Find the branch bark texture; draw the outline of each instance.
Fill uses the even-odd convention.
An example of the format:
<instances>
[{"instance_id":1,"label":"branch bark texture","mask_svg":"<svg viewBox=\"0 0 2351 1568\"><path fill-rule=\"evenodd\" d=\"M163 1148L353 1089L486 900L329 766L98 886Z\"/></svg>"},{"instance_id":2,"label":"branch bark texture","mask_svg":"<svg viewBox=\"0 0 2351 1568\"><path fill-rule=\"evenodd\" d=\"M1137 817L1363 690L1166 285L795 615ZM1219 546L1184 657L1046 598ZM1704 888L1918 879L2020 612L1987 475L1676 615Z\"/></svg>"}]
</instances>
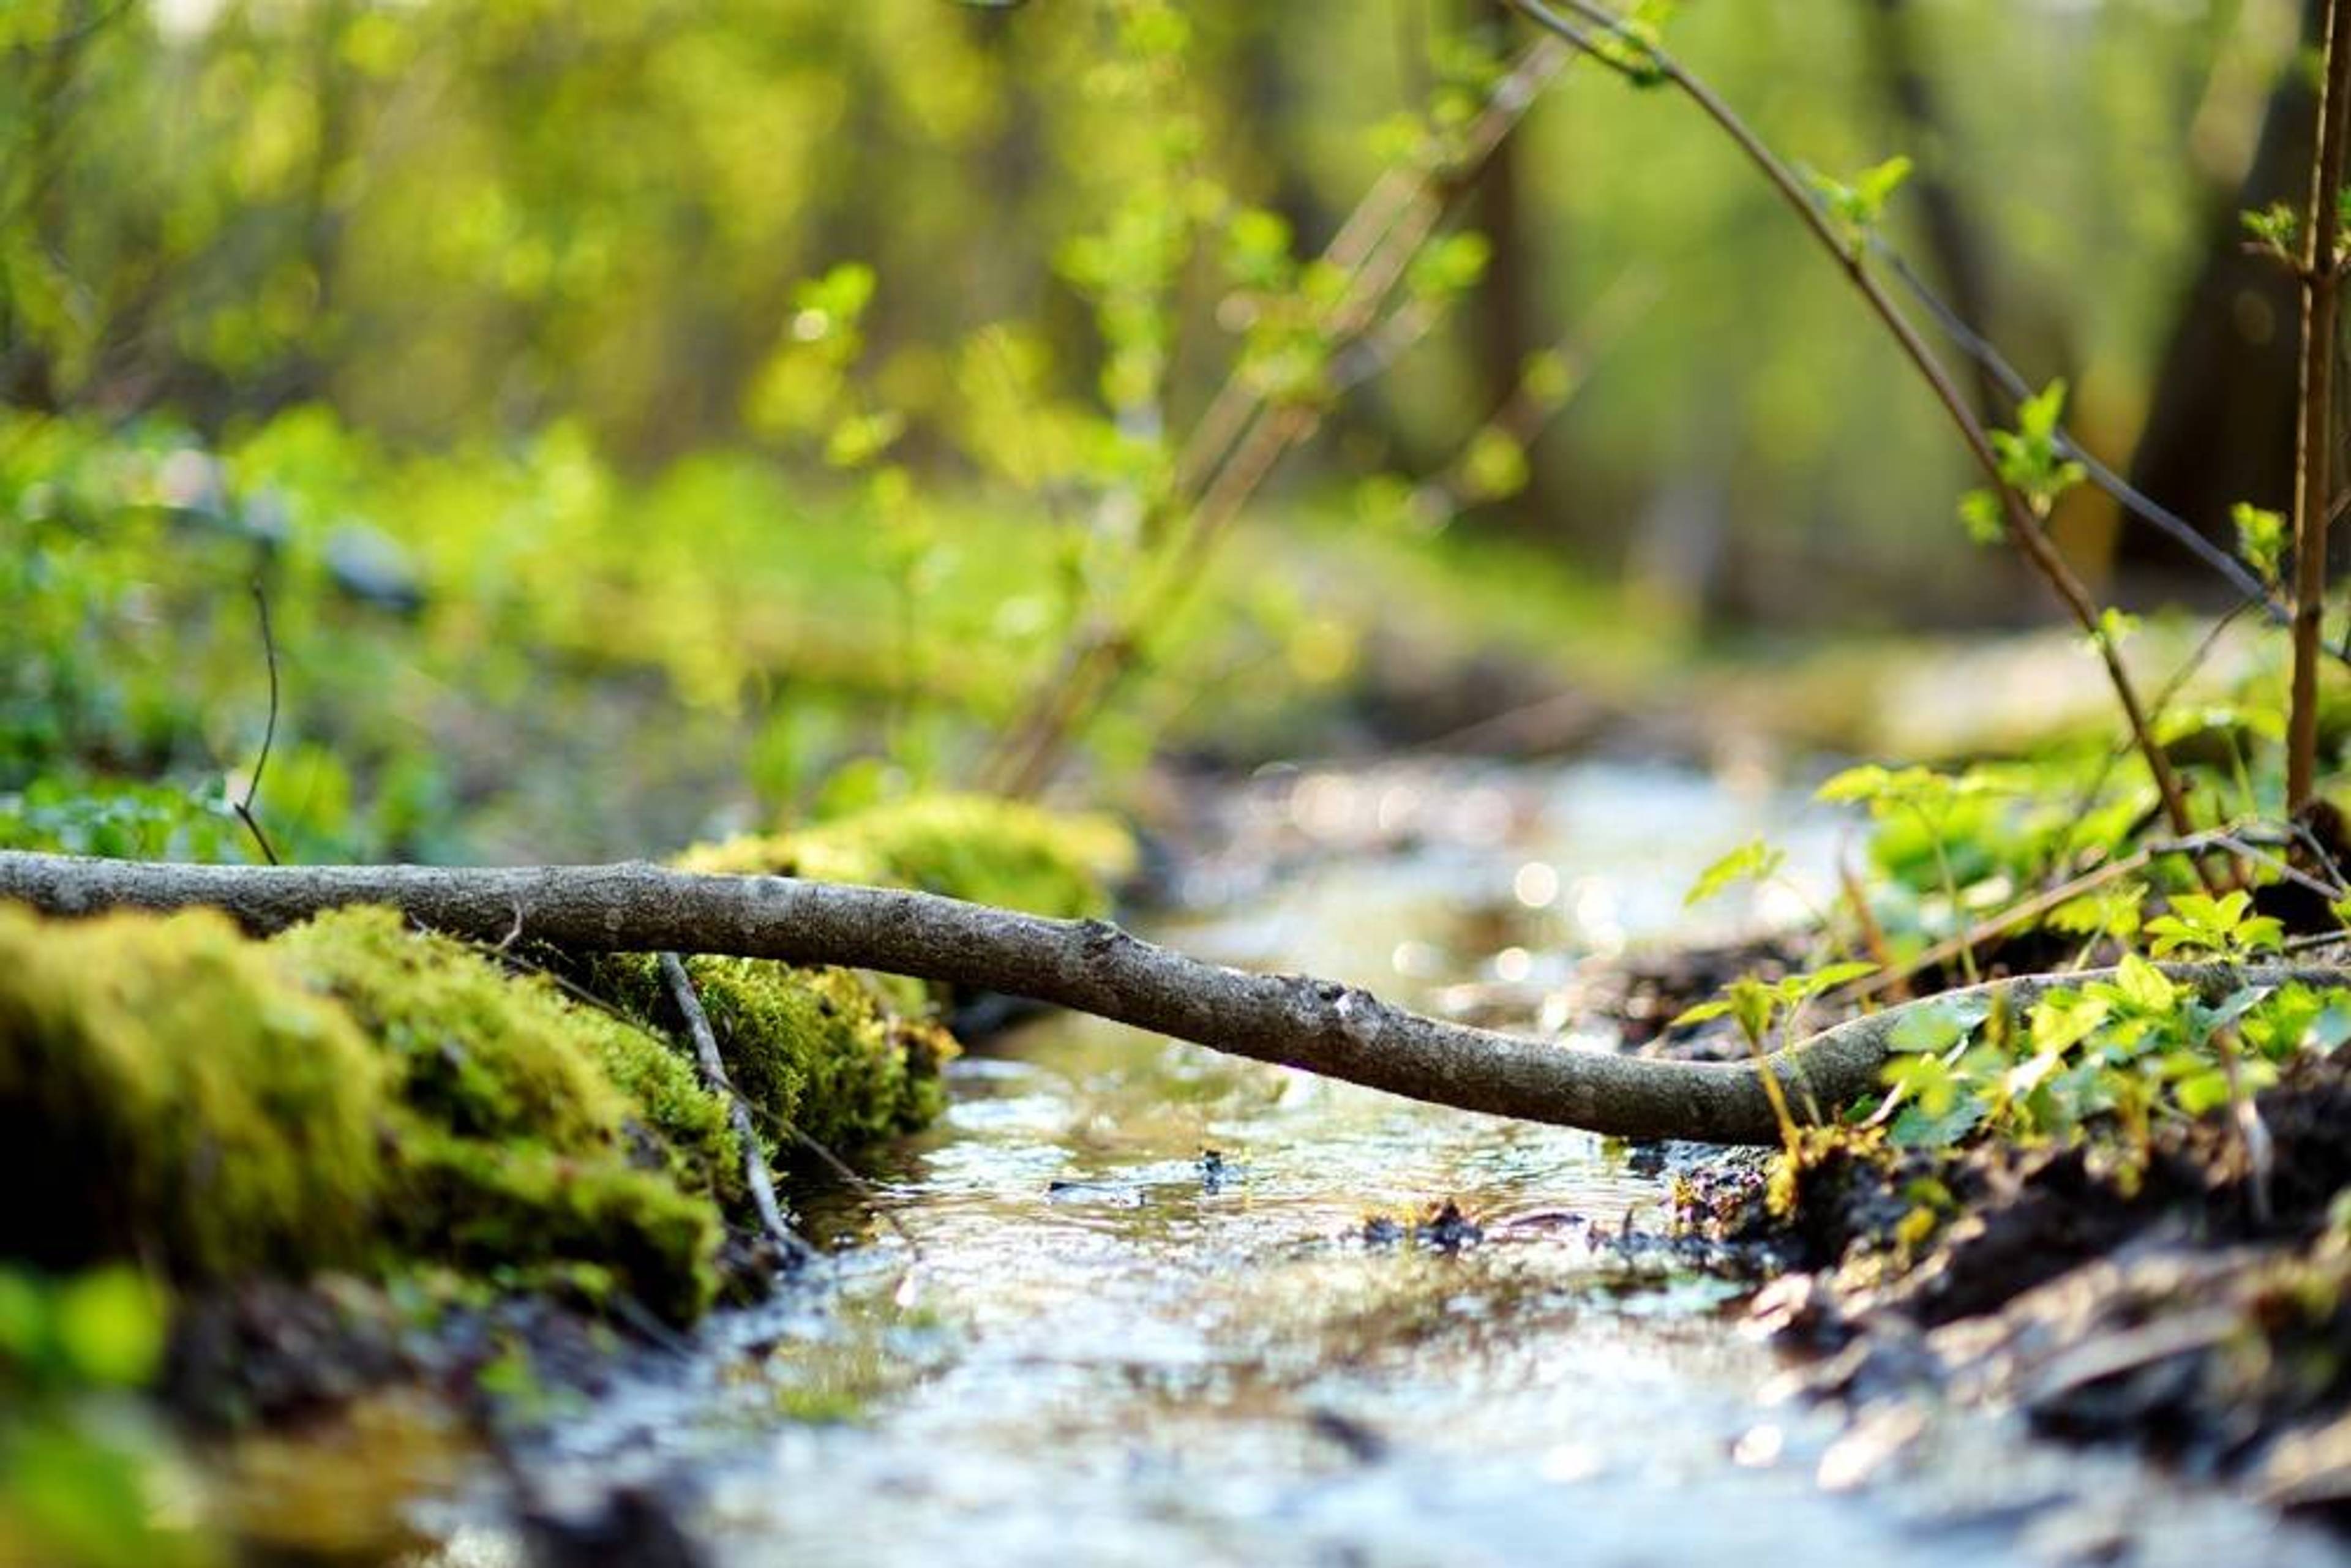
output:
<instances>
[{"instance_id":1,"label":"branch bark texture","mask_svg":"<svg viewBox=\"0 0 2351 1568\"><path fill-rule=\"evenodd\" d=\"M1104 921L1057 921L914 892L781 878L698 875L644 863L502 869L184 865L0 852L0 895L67 917L117 908L220 907L258 934L281 929L327 909L361 903L392 906L423 925L496 943L516 933L579 950L710 953L861 967L1021 995L1263 1061L1291 1066L1427 1102L1625 1136L1744 1144L1776 1144L1781 1132L1757 1064L1668 1061L1594 1052L1416 1015L1354 988L1305 976L1253 973L1208 964L1138 938ZM1896 1009L1834 1026L1766 1059L1800 1113L1828 1114L1876 1087ZM2344 968L2170 966L2173 977L2213 988L2245 983L2351 984ZM2048 987L2100 978L2095 972L1990 982L1974 989L2023 1005Z\"/></svg>"}]
</instances>

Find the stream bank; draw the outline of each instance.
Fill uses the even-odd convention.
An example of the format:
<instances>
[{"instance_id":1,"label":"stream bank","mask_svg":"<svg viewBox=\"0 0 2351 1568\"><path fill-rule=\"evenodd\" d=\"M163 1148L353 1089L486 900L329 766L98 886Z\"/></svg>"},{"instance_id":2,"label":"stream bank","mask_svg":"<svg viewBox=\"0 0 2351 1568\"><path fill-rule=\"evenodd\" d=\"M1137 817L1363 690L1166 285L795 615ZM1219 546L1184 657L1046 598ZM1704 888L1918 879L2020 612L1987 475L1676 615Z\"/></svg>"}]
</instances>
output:
<instances>
[{"instance_id":1,"label":"stream bank","mask_svg":"<svg viewBox=\"0 0 2351 1568\"><path fill-rule=\"evenodd\" d=\"M1905 1397L1841 1409L1802 1398L1804 1357L1771 1343L1749 1319L1756 1281L1672 1243L1673 1172L1588 1135L1421 1106L1073 1018L1052 1017L949 1065L944 1124L897 1148L869 1185L811 1196L804 1213L829 1260L768 1303L715 1317L688 1344L629 1356L587 1398L558 1390L509 1439L538 1513L580 1532L659 1518L723 1563L1084 1561L1400 1564L1753 1560L2340 1563L2338 1539L2126 1451L2050 1443L2023 1417ZM1151 935L1208 957L1323 972L1442 1012L1567 1033L1571 1049L1616 1045L1583 1006L1616 956L1646 943L1719 936L1781 911L1761 903L1697 924L1680 894L1714 855L1760 833L1788 846L1800 878L1826 875L1844 828L1787 794L1674 769L1593 763L1557 771L1403 761L1352 771L1279 770L1214 801L1204 841L1226 849L1175 869L1178 907ZM515 1560L512 1475L432 1484L402 1514L425 1543L408 1561L455 1564ZM1468 1223L1424 1228L1431 1207L1451 1200Z\"/></svg>"}]
</instances>

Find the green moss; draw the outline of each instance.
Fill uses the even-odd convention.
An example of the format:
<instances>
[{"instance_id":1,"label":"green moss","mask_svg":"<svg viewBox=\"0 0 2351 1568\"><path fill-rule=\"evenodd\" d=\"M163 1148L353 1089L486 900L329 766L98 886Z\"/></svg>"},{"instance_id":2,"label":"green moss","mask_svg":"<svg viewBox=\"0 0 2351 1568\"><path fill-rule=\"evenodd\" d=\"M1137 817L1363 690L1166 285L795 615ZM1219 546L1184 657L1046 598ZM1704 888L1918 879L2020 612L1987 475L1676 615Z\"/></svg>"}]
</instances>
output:
<instances>
[{"instance_id":1,"label":"green moss","mask_svg":"<svg viewBox=\"0 0 2351 1568\"><path fill-rule=\"evenodd\" d=\"M667 1042L593 1009L574 1006L538 978L518 978L460 944L409 929L392 911L360 909L326 915L262 946L210 913L52 923L0 904L0 1170L28 1200L0 1207L0 1254L58 1269L123 1255L154 1261L190 1280L352 1266L398 1271L443 1261L511 1283L601 1278L674 1321L689 1321L713 1299L722 1203L741 1197L740 1152L723 1100L705 1092Z\"/></svg>"},{"instance_id":2,"label":"green moss","mask_svg":"<svg viewBox=\"0 0 2351 1568\"><path fill-rule=\"evenodd\" d=\"M782 1155L785 1129L795 1129L831 1147L849 1147L921 1127L935 1117L944 1103L938 1068L957 1050L952 1038L939 1025L887 1009L858 974L839 968L803 968L765 960L704 956L684 960L730 1074L777 1152ZM620 955L601 966L601 983L637 1011L663 1017L668 1009L654 958Z\"/></svg>"},{"instance_id":3,"label":"green moss","mask_svg":"<svg viewBox=\"0 0 2351 1568\"><path fill-rule=\"evenodd\" d=\"M1098 915L1108 911L1110 885L1133 873L1136 849L1125 830L1105 816L1057 814L1026 803L978 796L946 794L916 796L836 820L777 834L750 836L690 850L676 862L684 869L715 873L794 875L823 880L908 887L1050 916L1072 918Z\"/></svg>"},{"instance_id":4,"label":"green moss","mask_svg":"<svg viewBox=\"0 0 2351 1568\"><path fill-rule=\"evenodd\" d=\"M0 1253L57 1269L124 1255L153 1260L183 1278L214 1279L257 1270L298 1272L359 1258L386 1176L377 1139L386 1077L374 1052L340 1010L303 992L224 918L207 912L53 923L0 904L0 1169L15 1199L0 1207Z\"/></svg>"},{"instance_id":5,"label":"green moss","mask_svg":"<svg viewBox=\"0 0 2351 1568\"><path fill-rule=\"evenodd\" d=\"M402 1253L472 1267L592 1263L609 1268L637 1300L683 1322L706 1306L716 1284L709 1263L721 1234L716 1200L740 1196L740 1155L722 1101L700 1088L688 1066L664 1044L603 1013L570 1004L538 977L515 977L460 943L411 929L391 910L354 909L329 913L282 935L270 944L289 970L342 1002L389 1056L399 1110L389 1144L397 1200L387 1219Z\"/></svg>"},{"instance_id":6,"label":"green moss","mask_svg":"<svg viewBox=\"0 0 2351 1568\"><path fill-rule=\"evenodd\" d=\"M325 914L282 935L270 943L292 974L340 1000L392 1056L399 1097L421 1114L461 1135L495 1138L528 1134L559 1149L577 1151L608 1145L629 1111L628 1103L575 1036L569 1009L542 983L513 979L461 943L413 930L392 909L357 908Z\"/></svg>"},{"instance_id":7,"label":"green moss","mask_svg":"<svg viewBox=\"0 0 2351 1568\"><path fill-rule=\"evenodd\" d=\"M413 1254L438 1258L473 1270L522 1270L522 1278L576 1278L583 1263L605 1271L634 1299L672 1322L690 1322L709 1306L718 1285L713 1260L723 1236L716 1209L707 1198L684 1190L661 1172L634 1168L609 1155L580 1157L528 1143L454 1137L419 1122L403 1130L396 1156L402 1201L390 1217L395 1241Z\"/></svg>"},{"instance_id":8,"label":"green moss","mask_svg":"<svg viewBox=\"0 0 2351 1568\"><path fill-rule=\"evenodd\" d=\"M689 1191L707 1192L729 1207L747 1199L741 1148L733 1128L725 1099L704 1089L695 1071L670 1043L617 1019L581 1009L575 1012L575 1025L613 1085L628 1098L639 1123L656 1135L674 1177Z\"/></svg>"}]
</instances>

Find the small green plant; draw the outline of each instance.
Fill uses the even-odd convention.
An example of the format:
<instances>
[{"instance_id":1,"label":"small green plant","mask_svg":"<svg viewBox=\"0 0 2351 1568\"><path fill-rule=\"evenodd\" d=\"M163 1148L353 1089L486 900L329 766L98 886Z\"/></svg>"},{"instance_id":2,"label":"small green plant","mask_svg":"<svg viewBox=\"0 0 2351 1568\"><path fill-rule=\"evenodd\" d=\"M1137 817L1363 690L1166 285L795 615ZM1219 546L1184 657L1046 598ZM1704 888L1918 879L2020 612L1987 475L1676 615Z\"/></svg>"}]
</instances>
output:
<instances>
[{"instance_id":1,"label":"small green plant","mask_svg":"<svg viewBox=\"0 0 2351 1568\"><path fill-rule=\"evenodd\" d=\"M1799 1124L1790 1108L1777 1073L1763 1065L1776 1034L1784 1044L1805 1004L1825 993L1876 971L1876 964L1856 961L1832 964L1818 969L1768 981L1748 975L1730 982L1723 997L1688 1008L1671 1021L1676 1028L1728 1017L1735 1023L1760 1069L1761 1081L1781 1126L1786 1148L1793 1152L1801 1143ZM1813 1123L1824 1121L1836 1108L1808 1107Z\"/></svg>"},{"instance_id":2,"label":"small green plant","mask_svg":"<svg viewBox=\"0 0 2351 1568\"><path fill-rule=\"evenodd\" d=\"M2173 894L2168 912L2146 922L2145 929L2155 957L2183 956L2240 961L2277 951L2283 946L2283 926L2277 918L2252 914L2252 895L2241 889L2218 896L2189 893Z\"/></svg>"},{"instance_id":3,"label":"small green plant","mask_svg":"<svg viewBox=\"0 0 2351 1568\"><path fill-rule=\"evenodd\" d=\"M1856 174L1849 183L1813 172L1809 178L1813 189L1842 230L1849 249L1857 256L1862 253L1870 235L1876 230L1888 200L1907 179L1914 166L1908 156L1897 154Z\"/></svg>"},{"instance_id":4,"label":"small green plant","mask_svg":"<svg viewBox=\"0 0 2351 1568\"><path fill-rule=\"evenodd\" d=\"M2279 1065L2300 1050L2330 1050L2351 1036L2351 1012L2338 997L2298 984L2238 987L2210 1000L2137 955L2127 955L2110 977L2047 989L2017 1019L1980 994L1954 996L1913 1009L1889 1036L1895 1057L1884 1072L1890 1092L1875 1112L1898 1146L1946 1147L1977 1133L2022 1141L2104 1137L2142 1150L2157 1120L2200 1115L2275 1082Z\"/></svg>"}]
</instances>

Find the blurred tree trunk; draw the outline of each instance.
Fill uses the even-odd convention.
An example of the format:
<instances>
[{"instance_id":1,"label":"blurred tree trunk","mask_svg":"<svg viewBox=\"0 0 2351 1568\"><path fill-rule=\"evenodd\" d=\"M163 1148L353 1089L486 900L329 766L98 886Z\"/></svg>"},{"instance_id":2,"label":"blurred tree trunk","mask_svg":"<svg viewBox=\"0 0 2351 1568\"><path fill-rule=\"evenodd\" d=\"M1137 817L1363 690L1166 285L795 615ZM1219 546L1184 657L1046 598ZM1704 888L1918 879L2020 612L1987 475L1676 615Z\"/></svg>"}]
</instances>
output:
<instances>
[{"instance_id":1,"label":"blurred tree trunk","mask_svg":"<svg viewBox=\"0 0 2351 1568\"><path fill-rule=\"evenodd\" d=\"M1543 301L1546 270L1521 193L1524 137L1514 132L1495 148L1468 197L1465 223L1486 235L1492 249L1485 281L1468 298L1467 328L1479 395L1476 406L1482 415L1504 408L1517 393L1528 358L1552 345L1558 335L1548 321ZM1522 528L1554 538L1573 528L1557 475L1530 450L1525 489L1499 507ZM1513 38L1514 9L1504 0L1469 0L1468 25L1486 33L1498 56L1506 56Z\"/></svg>"},{"instance_id":2,"label":"blurred tree trunk","mask_svg":"<svg viewBox=\"0 0 2351 1568\"><path fill-rule=\"evenodd\" d=\"M2135 485L2223 542L2230 538L2227 519L2231 505L2241 500L2282 510L2291 505L2297 375L2297 294L2293 278L2271 260L2245 253L2239 213L2277 201L2306 201L2316 104L2306 73L2289 64L2269 100L2252 160L2238 189L2216 193L2206 218L2203 267L2186 295L2168 341L2129 476ZM2152 565L2185 564L2185 554L2150 532L2134 529L2135 556ZM2324 10L2316 0L2304 0L2302 37L2314 41Z\"/></svg>"}]
</instances>

